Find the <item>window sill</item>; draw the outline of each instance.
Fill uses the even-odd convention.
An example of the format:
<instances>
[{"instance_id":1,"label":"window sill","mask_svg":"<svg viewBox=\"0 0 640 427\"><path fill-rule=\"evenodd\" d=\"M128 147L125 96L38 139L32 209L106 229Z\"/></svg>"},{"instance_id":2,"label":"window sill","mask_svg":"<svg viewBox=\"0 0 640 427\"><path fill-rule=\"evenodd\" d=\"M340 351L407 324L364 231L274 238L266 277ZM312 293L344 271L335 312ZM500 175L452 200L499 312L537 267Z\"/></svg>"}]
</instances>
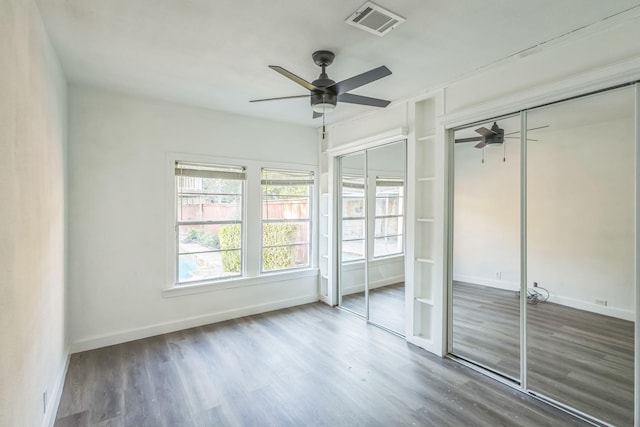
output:
<instances>
[{"instance_id":1,"label":"window sill","mask_svg":"<svg viewBox=\"0 0 640 427\"><path fill-rule=\"evenodd\" d=\"M163 298L168 298L195 294L236 288L240 287L261 285L269 283L308 277L318 276L320 270L316 268L310 268L308 269L264 274L260 276L248 277L241 277L230 279L187 285L181 285L163 289L162 294Z\"/></svg>"}]
</instances>

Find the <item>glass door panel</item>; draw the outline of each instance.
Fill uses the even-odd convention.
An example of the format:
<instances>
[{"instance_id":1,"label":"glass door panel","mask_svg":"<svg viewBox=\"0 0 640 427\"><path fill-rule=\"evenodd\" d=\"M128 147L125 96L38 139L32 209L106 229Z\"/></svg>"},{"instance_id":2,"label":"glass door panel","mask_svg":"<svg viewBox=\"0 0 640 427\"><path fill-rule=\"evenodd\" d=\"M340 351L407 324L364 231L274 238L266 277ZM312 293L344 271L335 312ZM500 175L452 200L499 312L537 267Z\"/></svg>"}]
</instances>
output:
<instances>
[{"instance_id":1,"label":"glass door panel","mask_svg":"<svg viewBox=\"0 0 640 427\"><path fill-rule=\"evenodd\" d=\"M528 279L527 336L528 390L617 426L633 426L634 362L635 216L635 175L634 92L632 88L623 88L529 111L527 118L527 275Z\"/></svg>"},{"instance_id":2,"label":"glass door panel","mask_svg":"<svg viewBox=\"0 0 640 427\"><path fill-rule=\"evenodd\" d=\"M520 217L520 116L516 115L456 130L454 134L453 163L453 267L452 299L452 334L451 353L517 381L520 379Z\"/></svg>"}]
</instances>

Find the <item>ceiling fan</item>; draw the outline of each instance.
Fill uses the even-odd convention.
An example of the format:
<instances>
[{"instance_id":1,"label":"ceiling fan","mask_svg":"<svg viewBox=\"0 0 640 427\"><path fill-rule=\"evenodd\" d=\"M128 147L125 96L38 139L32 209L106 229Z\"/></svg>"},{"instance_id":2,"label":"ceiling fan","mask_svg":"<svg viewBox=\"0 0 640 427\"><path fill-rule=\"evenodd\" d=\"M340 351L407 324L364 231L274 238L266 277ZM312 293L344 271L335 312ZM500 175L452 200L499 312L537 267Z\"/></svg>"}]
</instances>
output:
<instances>
[{"instance_id":1,"label":"ceiling fan","mask_svg":"<svg viewBox=\"0 0 640 427\"><path fill-rule=\"evenodd\" d=\"M505 134L503 129L498 126L496 121L491 128L482 127L475 130L475 132L481 136L455 139L455 143L478 142L474 147L477 148L482 148L492 144L503 144L505 139L518 139L521 137L511 136L520 132L518 131ZM546 125L526 130L529 131L546 128L550 126ZM528 139L528 141L538 141L534 139Z\"/></svg>"},{"instance_id":2,"label":"ceiling fan","mask_svg":"<svg viewBox=\"0 0 640 427\"><path fill-rule=\"evenodd\" d=\"M310 94L253 100L249 102L256 102L309 97L314 119L334 110L338 101L348 103L386 108L390 101L358 95L347 93L352 90L392 74L386 66L381 66L339 82L330 79L326 72L326 67L332 64L335 57L333 52L325 50L318 50L311 55L315 64L322 68L321 75L311 83L292 73L280 66L270 65L270 68L286 77L308 90Z\"/></svg>"}]
</instances>

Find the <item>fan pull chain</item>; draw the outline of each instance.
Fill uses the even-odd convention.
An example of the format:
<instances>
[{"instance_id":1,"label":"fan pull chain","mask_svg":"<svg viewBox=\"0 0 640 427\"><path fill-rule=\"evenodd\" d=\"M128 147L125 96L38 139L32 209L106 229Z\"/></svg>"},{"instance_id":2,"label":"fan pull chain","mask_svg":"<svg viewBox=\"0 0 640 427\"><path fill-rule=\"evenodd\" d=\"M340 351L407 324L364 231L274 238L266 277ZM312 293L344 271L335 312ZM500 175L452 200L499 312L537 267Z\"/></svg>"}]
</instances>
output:
<instances>
[{"instance_id":1,"label":"fan pull chain","mask_svg":"<svg viewBox=\"0 0 640 427\"><path fill-rule=\"evenodd\" d=\"M503 142L503 162L506 162L506 142L507 141Z\"/></svg>"},{"instance_id":2,"label":"fan pull chain","mask_svg":"<svg viewBox=\"0 0 640 427\"><path fill-rule=\"evenodd\" d=\"M322 139L324 140L326 136L325 119L324 109L323 107L322 122ZM323 103L324 101L325 96L323 94Z\"/></svg>"},{"instance_id":3,"label":"fan pull chain","mask_svg":"<svg viewBox=\"0 0 640 427\"><path fill-rule=\"evenodd\" d=\"M484 153L485 149L483 146L482 151L482 164L483 164L485 163L484 158Z\"/></svg>"}]
</instances>

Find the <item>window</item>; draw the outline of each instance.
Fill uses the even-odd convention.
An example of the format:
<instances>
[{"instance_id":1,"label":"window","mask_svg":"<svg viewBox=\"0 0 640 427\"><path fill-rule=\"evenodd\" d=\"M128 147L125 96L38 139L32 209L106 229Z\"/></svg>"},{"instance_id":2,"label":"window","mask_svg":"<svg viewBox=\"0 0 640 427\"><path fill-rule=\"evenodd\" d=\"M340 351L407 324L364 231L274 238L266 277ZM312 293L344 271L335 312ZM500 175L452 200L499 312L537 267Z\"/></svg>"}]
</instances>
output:
<instances>
[{"instance_id":1,"label":"window","mask_svg":"<svg viewBox=\"0 0 640 427\"><path fill-rule=\"evenodd\" d=\"M399 254L403 253L403 225L404 203L403 197L404 191L402 179L393 178L376 177L376 194L374 240L374 257L380 257Z\"/></svg>"},{"instance_id":2,"label":"window","mask_svg":"<svg viewBox=\"0 0 640 427\"><path fill-rule=\"evenodd\" d=\"M243 196L245 175L243 167L180 162L175 163L175 180L177 215L176 227L177 249L177 265L176 284L182 284L242 275Z\"/></svg>"},{"instance_id":3,"label":"window","mask_svg":"<svg viewBox=\"0 0 640 427\"><path fill-rule=\"evenodd\" d=\"M301 268L310 266L311 224L311 202L313 191L313 172L270 169L263 168L261 172L262 198L262 271L265 272Z\"/></svg>"},{"instance_id":4,"label":"window","mask_svg":"<svg viewBox=\"0 0 640 427\"><path fill-rule=\"evenodd\" d=\"M365 192L365 178L361 175L343 175L342 180L342 261L354 261L364 259L365 249L365 223L366 219Z\"/></svg>"}]
</instances>

